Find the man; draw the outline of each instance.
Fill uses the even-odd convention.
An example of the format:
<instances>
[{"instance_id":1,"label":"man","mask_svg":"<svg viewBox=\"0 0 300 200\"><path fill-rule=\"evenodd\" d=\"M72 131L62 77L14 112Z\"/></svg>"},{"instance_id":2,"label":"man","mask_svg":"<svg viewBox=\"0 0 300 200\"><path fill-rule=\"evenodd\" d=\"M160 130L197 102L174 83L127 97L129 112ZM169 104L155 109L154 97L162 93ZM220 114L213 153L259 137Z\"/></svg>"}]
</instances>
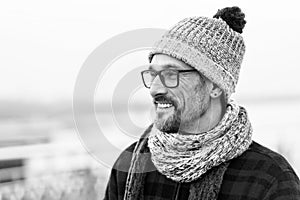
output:
<instances>
[{"instance_id":1,"label":"man","mask_svg":"<svg viewBox=\"0 0 300 200\"><path fill-rule=\"evenodd\" d=\"M200 17L188 18L178 23L163 36L161 40L157 42L150 54L150 63L149 68L141 73L145 87L149 88L155 107L156 113L154 123L147 129L138 142L134 143L122 153L114 165L106 191L105 199L194 199L235 199L251 200L258 199L300 199L300 188L299 179L290 165L282 156L251 140L252 128L245 109L230 99L238 80L240 68L245 50L244 42L241 33L245 24L244 15L238 7L223 8L212 18Z\"/></svg>"}]
</instances>

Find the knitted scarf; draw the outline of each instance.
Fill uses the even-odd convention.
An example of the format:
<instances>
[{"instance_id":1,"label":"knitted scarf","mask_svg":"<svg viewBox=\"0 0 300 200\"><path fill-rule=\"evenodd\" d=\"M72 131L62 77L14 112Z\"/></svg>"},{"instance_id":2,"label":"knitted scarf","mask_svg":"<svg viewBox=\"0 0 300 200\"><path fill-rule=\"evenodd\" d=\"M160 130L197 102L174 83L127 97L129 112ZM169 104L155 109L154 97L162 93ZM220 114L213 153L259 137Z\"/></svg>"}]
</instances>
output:
<instances>
[{"instance_id":1,"label":"knitted scarf","mask_svg":"<svg viewBox=\"0 0 300 200\"><path fill-rule=\"evenodd\" d=\"M127 179L124 199L128 200L137 199L143 199L143 190L147 168L153 163L156 168L160 173L177 182L192 182L190 189L189 200L196 199L216 199L222 182L223 176L229 164L230 160L240 155L247 150L251 143L252 129L245 109L236 105L233 101L230 101L225 114L217 126L211 130L207 132L199 134L193 134L185 135L177 133L165 133L158 130L151 125L145 132L136 145L132 159ZM148 152L149 156L145 156Z\"/></svg>"}]
</instances>

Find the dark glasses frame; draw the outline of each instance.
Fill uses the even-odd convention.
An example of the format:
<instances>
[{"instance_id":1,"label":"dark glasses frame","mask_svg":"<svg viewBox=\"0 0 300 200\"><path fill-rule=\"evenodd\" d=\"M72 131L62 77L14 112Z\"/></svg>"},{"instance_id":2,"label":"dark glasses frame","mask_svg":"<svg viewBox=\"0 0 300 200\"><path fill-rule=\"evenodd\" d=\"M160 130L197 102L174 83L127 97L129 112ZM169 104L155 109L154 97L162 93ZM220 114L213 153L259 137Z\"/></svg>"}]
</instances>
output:
<instances>
[{"instance_id":1,"label":"dark glasses frame","mask_svg":"<svg viewBox=\"0 0 300 200\"><path fill-rule=\"evenodd\" d=\"M153 70L149 69L147 70L145 70L141 72L142 79L145 87L149 89L150 89L151 86L153 82L152 80L150 87L149 85L148 87L144 79L144 73L150 72L155 73L155 75L153 79L154 80L158 74L159 76L159 77L163 85L168 88L174 88L178 87L179 83L179 73L194 72L199 72L195 69L187 70L180 70L170 69L166 69L158 71ZM171 86L171 87L166 85L164 78L161 74L161 73L165 71L172 71L176 73L177 83L175 86Z\"/></svg>"}]
</instances>

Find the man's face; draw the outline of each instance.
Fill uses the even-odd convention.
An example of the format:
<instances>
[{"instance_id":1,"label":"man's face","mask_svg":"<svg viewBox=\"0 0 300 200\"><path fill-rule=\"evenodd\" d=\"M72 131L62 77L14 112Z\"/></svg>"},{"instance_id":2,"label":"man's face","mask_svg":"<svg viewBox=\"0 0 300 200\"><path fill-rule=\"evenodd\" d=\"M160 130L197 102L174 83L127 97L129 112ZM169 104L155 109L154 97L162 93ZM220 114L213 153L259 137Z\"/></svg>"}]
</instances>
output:
<instances>
[{"instance_id":1,"label":"man's face","mask_svg":"<svg viewBox=\"0 0 300 200\"><path fill-rule=\"evenodd\" d=\"M154 123L157 128L163 132L172 133L178 132L180 130L184 130L184 127L198 119L206 112L210 103L210 96L209 96L206 82L208 81L196 71L192 72L179 73L179 85L175 88L168 88L163 85L158 75L156 76L150 88L150 93L153 98L153 100L155 107L155 118ZM193 68L181 61L167 55L159 54L154 56L150 65L152 70L159 71L164 69L187 70L191 70Z\"/></svg>"}]
</instances>

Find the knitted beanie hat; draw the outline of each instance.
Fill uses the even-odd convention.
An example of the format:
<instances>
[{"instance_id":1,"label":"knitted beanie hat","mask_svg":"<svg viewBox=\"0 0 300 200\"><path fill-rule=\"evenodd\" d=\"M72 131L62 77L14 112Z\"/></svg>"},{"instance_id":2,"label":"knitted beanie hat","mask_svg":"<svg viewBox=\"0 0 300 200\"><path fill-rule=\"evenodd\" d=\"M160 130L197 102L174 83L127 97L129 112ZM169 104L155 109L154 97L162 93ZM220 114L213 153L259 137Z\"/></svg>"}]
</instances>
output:
<instances>
[{"instance_id":1,"label":"knitted beanie hat","mask_svg":"<svg viewBox=\"0 0 300 200\"><path fill-rule=\"evenodd\" d=\"M225 93L225 98L229 100L230 94L234 93L236 85L238 81L240 68L245 50L245 45L241 34L246 22L244 19L246 17L239 7L228 7L218 11L217 13L213 18L201 17L195 17L187 18L179 22L163 35L163 36L154 46L149 55L149 59L150 63L155 54L165 54L178 59L193 67L221 88Z\"/></svg>"}]
</instances>

